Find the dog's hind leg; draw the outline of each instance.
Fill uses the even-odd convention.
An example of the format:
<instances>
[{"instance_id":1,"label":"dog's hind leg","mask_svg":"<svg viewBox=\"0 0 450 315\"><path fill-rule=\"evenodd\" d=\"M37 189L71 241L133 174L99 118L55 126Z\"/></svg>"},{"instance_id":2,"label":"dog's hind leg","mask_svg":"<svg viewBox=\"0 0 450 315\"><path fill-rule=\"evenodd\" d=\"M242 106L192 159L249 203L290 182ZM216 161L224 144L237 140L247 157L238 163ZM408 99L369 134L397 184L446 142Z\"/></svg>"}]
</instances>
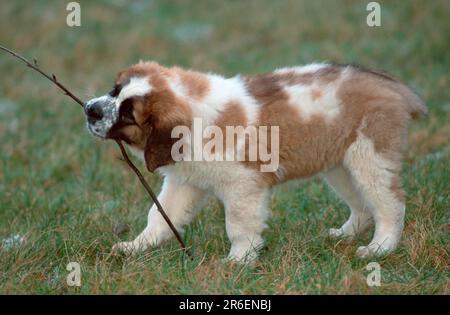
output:
<instances>
[{"instance_id":1,"label":"dog's hind leg","mask_svg":"<svg viewBox=\"0 0 450 315\"><path fill-rule=\"evenodd\" d=\"M353 182L360 192L365 204L369 207L375 222L375 232L372 241L366 246L362 246L358 249L356 254L362 258L381 255L391 252L396 248L400 239L403 229L405 209L405 205L399 179L400 165L399 156L382 154L375 150L373 141L360 133L356 141L349 147L344 160L344 165L349 171Z\"/></svg>"},{"instance_id":2,"label":"dog's hind leg","mask_svg":"<svg viewBox=\"0 0 450 315\"><path fill-rule=\"evenodd\" d=\"M329 235L334 238L343 237L351 238L365 231L372 223L372 216L368 209L364 205L359 193L355 187L347 170L342 166L338 166L322 173L322 175L326 181L333 189L336 193L348 206L351 212L350 216L346 222L339 228L333 228L329 230Z\"/></svg>"}]
</instances>

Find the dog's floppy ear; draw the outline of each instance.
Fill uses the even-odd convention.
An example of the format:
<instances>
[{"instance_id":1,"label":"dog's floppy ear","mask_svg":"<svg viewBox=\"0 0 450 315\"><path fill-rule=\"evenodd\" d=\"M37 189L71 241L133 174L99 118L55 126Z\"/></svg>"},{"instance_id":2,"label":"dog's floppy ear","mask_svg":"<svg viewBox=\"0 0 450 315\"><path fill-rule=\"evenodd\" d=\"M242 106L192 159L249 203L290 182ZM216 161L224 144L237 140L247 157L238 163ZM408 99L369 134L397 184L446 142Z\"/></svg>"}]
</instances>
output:
<instances>
[{"instance_id":1,"label":"dog's floppy ear","mask_svg":"<svg viewBox=\"0 0 450 315\"><path fill-rule=\"evenodd\" d=\"M171 153L173 145L179 140L177 137L173 138L171 136L173 128L180 126L185 126L190 127L192 121L190 109L187 105L173 99L172 102L168 103L159 102L153 106L152 114L148 116L147 122L148 130L144 153L145 160L147 169L152 172L159 167L174 163L174 161Z\"/></svg>"},{"instance_id":2,"label":"dog's floppy ear","mask_svg":"<svg viewBox=\"0 0 450 315\"><path fill-rule=\"evenodd\" d=\"M147 169L151 172L154 172L158 167L174 163L171 154L172 145L176 142L177 139L172 139L171 134L172 128L169 126L158 126L152 125L151 130L147 139L144 152L144 156Z\"/></svg>"},{"instance_id":3,"label":"dog's floppy ear","mask_svg":"<svg viewBox=\"0 0 450 315\"><path fill-rule=\"evenodd\" d=\"M148 129L146 142L144 152L144 156L147 168L151 173L159 167L174 163L171 153L173 144L177 142L178 138L172 138L171 135L173 128L184 125L190 127L192 120L192 116L189 105L177 98L168 85L163 82L157 82L158 77L154 77L153 87L153 91L146 99L146 105L142 116Z\"/></svg>"}]
</instances>

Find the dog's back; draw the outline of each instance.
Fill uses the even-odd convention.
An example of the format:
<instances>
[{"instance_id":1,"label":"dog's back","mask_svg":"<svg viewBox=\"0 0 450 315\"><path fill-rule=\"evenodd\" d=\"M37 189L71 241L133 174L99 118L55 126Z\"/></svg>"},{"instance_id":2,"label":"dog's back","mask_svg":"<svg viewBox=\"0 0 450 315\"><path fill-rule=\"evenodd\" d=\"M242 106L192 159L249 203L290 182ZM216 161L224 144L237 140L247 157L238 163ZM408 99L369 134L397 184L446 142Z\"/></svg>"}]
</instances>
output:
<instances>
[{"instance_id":1,"label":"dog's back","mask_svg":"<svg viewBox=\"0 0 450 315\"><path fill-rule=\"evenodd\" d=\"M411 117L418 117L426 113L426 108L418 96L407 87L384 73L367 70L360 67L322 64L303 67L286 68L270 73L247 78L247 86L250 93L260 104L261 108L256 124L260 126L280 126L279 164L281 168L271 176L265 175L266 180L273 183L300 177L307 177L341 164L350 145L356 141L359 135L372 142L375 151L398 163L399 157L406 144L406 132L407 124ZM256 168L259 163L248 163Z\"/></svg>"}]
</instances>

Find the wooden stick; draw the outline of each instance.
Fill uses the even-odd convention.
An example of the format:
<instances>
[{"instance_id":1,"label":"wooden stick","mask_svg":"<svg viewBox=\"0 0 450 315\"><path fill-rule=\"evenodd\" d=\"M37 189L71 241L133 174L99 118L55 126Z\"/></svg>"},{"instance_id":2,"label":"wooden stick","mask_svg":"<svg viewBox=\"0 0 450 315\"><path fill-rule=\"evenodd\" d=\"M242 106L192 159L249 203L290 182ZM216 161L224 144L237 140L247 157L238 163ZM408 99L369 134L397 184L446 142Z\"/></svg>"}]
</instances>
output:
<instances>
[{"instance_id":1,"label":"wooden stick","mask_svg":"<svg viewBox=\"0 0 450 315\"><path fill-rule=\"evenodd\" d=\"M38 69L37 60L33 59L34 65L25 58L17 53L5 47L0 45L0 49L4 50L5 51L24 62L27 66L38 72L49 80L53 82L55 84L62 90L70 97L81 106L84 107L83 102L66 88L66 87L59 82L57 80L55 75L53 73L52 76L51 76L44 72L39 68Z\"/></svg>"},{"instance_id":2,"label":"wooden stick","mask_svg":"<svg viewBox=\"0 0 450 315\"><path fill-rule=\"evenodd\" d=\"M165 212L162 206L158 200L156 196L139 170L133 163L130 159L123 145L120 140L115 140L121 151L124 160L137 176L147 192L157 207L157 208L172 231L184 252L192 259L192 255L189 250L185 245L180 235ZM0 49L8 53L22 61L29 67L42 75L59 87L66 95L70 97L81 106L84 108L84 103L76 96L66 88L63 84L59 82L54 74L50 76L39 68L36 59L33 59L33 63L30 62L25 58L19 54L1 45L0 44Z\"/></svg>"}]
</instances>

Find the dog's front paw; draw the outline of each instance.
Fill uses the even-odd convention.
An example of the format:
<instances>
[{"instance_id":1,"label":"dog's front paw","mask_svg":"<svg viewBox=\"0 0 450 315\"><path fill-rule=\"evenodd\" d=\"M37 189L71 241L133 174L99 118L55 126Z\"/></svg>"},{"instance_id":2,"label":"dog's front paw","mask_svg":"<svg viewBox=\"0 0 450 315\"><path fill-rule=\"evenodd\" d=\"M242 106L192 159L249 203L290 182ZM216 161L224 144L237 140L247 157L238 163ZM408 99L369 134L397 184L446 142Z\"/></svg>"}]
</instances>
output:
<instances>
[{"instance_id":1,"label":"dog's front paw","mask_svg":"<svg viewBox=\"0 0 450 315\"><path fill-rule=\"evenodd\" d=\"M253 246L252 244L249 246L242 246L239 244L233 244L229 254L223 261L229 264L233 264L253 266L257 260L258 256L259 256L259 252L263 246L263 242L260 242L259 245Z\"/></svg>"},{"instance_id":2,"label":"dog's front paw","mask_svg":"<svg viewBox=\"0 0 450 315\"><path fill-rule=\"evenodd\" d=\"M121 254L125 254L127 256L131 256L137 253L139 249L134 246L133 242L119 242L115 244L114 244L112 248L112 254L117 255Z\"/></svg>"},{"instance_id":3,"label":"dog's front paw","mask_svg":"<svg viewBox=\"0 0 450 315\"><path fill-rule=\"evenodd\" d=\"M329 229L329 231L328 236L333 239L336 239L341 237L345 235L344 234L343 230L339 228L340 229L334 228L333 228Z\"/></svg>"},{"instance_id":4,"label":"dog's front paw","mask_svg":"<svg viewBox=\"0 0 450 315\"><path fill-rule=\"evenodd\" d=\"M244 265L249 267L253 267L255 266L257 261L257 257L252 257L248 256L242 257L230 256L230 255L225 258L223 258L221 259L221 263L227 265L237 265L241 266Z\"/></svg>"},{"instance_id":5,"label":"dog's front paw","mask_svg":"<svg viewBox=\"0 0 450 315\"><path fill-rule=\"evenodd\" d=\"M340 228L333 228L329 229L328 236L333 239L343 239L351 241L352 240L355 238L355 233L352 231L347 231L343 228L342 227Z\"/></svg>"},{"instance_id":6,"label":"dog's front paw","mask_svg":"<svg viewBox=\"0 0 450 315\"><path fill-rule=\"evenodd\" d=\"M383 256L392 251L392 248L389 248L385 246L377 244L370 244L367 246L361 246L357 249L356 254L359 258L363 259L375 257L379 257Z\"/></svg>"}]
</instances>

